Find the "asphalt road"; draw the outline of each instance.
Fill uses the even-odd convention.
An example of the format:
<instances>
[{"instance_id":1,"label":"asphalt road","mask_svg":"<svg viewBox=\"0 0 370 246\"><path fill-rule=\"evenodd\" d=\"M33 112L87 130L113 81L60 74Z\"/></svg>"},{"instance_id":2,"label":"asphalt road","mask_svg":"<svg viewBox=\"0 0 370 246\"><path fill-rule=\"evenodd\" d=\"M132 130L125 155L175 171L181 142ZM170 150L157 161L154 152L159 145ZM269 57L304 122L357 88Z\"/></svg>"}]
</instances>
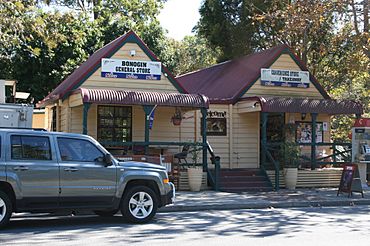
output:
<instances>
[{"instance_id":1,"label":"asphalt road","mask_svg":"<svg viewBox=\"0 0 370 246\"><path fill-rule=\"evenodd\" d=\"M212 211L172 213L164 213L158 214L152 223L141 225L134 225L124 222L119 215L112 218L102 218L95 216L73 216L38 218L21 218L13 219L7 229L0 231L0 245L80 245L164 245L208 245L254 245L300 245L368 245L370 241L370 206L357 206L353 207L340 207L318 208L247 210Z\"/></svg>"}]
</instances>

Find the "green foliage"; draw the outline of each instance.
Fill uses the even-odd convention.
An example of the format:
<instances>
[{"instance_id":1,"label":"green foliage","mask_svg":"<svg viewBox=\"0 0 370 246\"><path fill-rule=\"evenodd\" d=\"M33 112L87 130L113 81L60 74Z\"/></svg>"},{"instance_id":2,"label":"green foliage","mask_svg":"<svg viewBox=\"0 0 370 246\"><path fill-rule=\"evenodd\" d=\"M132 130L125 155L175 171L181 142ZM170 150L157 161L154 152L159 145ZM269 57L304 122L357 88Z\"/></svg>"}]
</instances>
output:
<instances>
[{"instance_id":1,"label":"green foliage","mask_svg":"<svg viewBox=\"0 0 370 246\"><path fill-rule=\"evenodd\" d=\"M30 92L36 102L42 99L95 51L131 29L137 32L154 52L161 53L160 44L164 38L164 31L155 18L165 0L117 0L103 1L99 0L85 1L29 1L12 0L8 1L0 1L0 13L2 17L0 21L0 78L18 80L18 90ZM55 4L70 7L72 11L64 12L54 11L46 12L38 7L40 2L45 2L49 4ZM96 18L91 18L92 12Z\"/></svg>"},{"instance_id":2,"label":"green foliage","mask_svg":"<svg viewBox=\"0 0 370 246\"><path fill-rule=\"evenodd\" d=\"M258 46L260 30L258 23L251 18L255 15L265 11L270 7L270 1L258 0L252 0L248 1L240 0L205 0L200 9L201 18L196 28L195 28L201 36L206 38L212 46L212 48L221 48L222 53L219 59L221 61L227 60L236 57L251 53Z\"/></svg>"},{"instance_id":3,"label":"green foliage","mask_svg":"<svg viewBox=\"0 0 370 246\"><path fill-rule=\"evenodd\" d=\"M206 40L198 36L186 36L182 41L178 41L171 39L167 39L160 57L169 70L173 72L177 76L189 72L195 71L203 68L208 67L217 63L217 58L220 54L220 51L217 49L211 49Z\"/></svg>"},{"instance_id":4,"label":"green foliage","mask_svg":"<svg viewBox=\"0 0 370 246\"><path fill-rule=\"evenodd\" d=\"M280 147L280 162L282 167L287 168L297 168L299 164L300 150L299 145L292 141L286 141L285 143L284 141Z\"/></svg>"}]
</instances>

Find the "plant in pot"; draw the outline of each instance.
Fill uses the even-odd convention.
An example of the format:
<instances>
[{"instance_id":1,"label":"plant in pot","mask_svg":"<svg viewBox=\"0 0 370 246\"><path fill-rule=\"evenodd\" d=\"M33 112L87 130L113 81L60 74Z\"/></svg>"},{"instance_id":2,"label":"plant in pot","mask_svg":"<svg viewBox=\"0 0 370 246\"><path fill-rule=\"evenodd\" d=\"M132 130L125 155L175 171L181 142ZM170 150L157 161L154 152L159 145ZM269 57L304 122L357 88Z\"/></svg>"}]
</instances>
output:
<instances>
[{"instance_id":1,"label":"plant in pot","mask_svg":"<svg viewBox=\"0 0 370 246\"><path fill-rule=\"evenodd\" d=\"M183 117L181 112L177 107L174 114L171 118L171 123L172 121L173 125L179 126L177 125L181 125L181 124Z\"/></svg>"},{"instance_id":2,"label":"plant in pot","mask_svg":"<svg viewBox=\"0 0 370 246\"><path fill-rule=\"evenodd\" d=\"M191 191L200 191L202 181L203 171L203 167L197 165L200 151L197 147L198 146L193 145L193 146L189 153L191 154L192 161L192 165L189 165L187 170L188 176L189 187Z\"/></svg>"},{"instance_id":3,"label":"plant in pot","mask_svg":"<svg viewBox=\"0 0 370 246\"><path fill-rule=\"evenodd\" d=\"M283 171L285 183L285 187L288 189L295 189L297 182L298 174L298 170L300 151L299 147L296 143L291 141L287 141L287 142L282 143L280 152L282 167L283 165Z\"/></svg>"}]
</instances>

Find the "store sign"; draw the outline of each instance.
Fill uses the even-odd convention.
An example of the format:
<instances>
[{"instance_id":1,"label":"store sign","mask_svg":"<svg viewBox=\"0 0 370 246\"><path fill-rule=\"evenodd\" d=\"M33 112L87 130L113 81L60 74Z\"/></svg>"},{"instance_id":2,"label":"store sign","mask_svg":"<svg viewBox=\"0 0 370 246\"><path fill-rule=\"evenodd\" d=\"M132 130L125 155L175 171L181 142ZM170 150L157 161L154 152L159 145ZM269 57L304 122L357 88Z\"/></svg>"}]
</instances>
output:
<instances>
[{"instance_id":1,"label":"store sign","mask_svg":"<svg viewBox=\"0 0 370 246\"><path fill-rule=\"evenodd\" d=\"M310 80L308 71L294 71L288 70L266 69L261 69L261 84L265 86L273 86L292 87L305 88L309 88Z\"/></svg>"},{"instance_id":2,"label":"store sign","mask_svg":"<svg viewBox=\"0 0 370 246\"><path fill-rule=\"evenodd\" d=\"M132 79L153 80L161 80L161 62L128 60L102 58L101 65L101 76L107 78L119 78Z\"/></svg>"}]
</instances>

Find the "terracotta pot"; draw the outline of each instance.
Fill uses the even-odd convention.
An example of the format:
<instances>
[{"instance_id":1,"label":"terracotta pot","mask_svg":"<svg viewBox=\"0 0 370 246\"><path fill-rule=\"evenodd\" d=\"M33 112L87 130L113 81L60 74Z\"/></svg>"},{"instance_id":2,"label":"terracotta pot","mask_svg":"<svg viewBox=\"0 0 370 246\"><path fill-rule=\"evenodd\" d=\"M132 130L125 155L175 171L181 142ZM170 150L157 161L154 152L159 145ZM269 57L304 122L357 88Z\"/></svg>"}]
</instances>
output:
<instances>
[{"instance_id":1,"label":"terracotta pot","mask_svg":"<svg viewBox=\"0 0 370 246\"><path fill-rule=\"evenodd\" d=\"M187 169L188 177L189 187L191 191L200 191L202 180L203 172L203 168L201 167L190 167Z\"/></svg>"},{"instance_id":2,"label":"terracotta pot","mask_svg":"<svg viewBox=\"0 0 370 246\"><path fill-rule=\"evenodd\" d=\"M178 118L172 118L173 125L177 125L175 126L181 125L181 123L182 119Z\"/></svg>"}]
</instances>

